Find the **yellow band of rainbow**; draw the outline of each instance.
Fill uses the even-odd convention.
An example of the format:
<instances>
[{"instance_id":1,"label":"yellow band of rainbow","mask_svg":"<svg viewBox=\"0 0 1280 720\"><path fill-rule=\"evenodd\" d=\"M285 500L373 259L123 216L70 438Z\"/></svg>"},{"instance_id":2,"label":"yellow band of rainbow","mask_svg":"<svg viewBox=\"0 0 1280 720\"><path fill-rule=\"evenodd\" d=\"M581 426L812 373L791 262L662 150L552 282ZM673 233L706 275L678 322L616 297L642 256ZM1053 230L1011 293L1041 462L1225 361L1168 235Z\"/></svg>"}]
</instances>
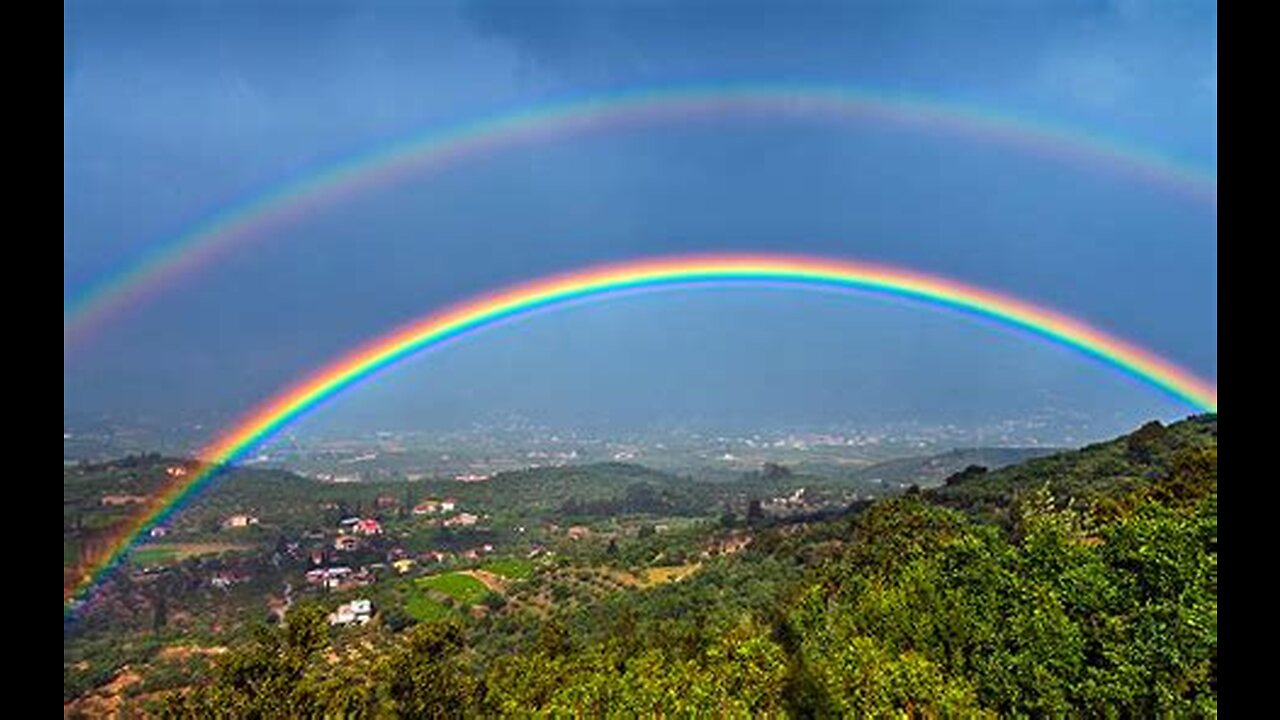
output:
<instances>
[{"instance_id":1,"label":"yellow band of rainbow","mask_svg":"<svg viewBox=\"0 0 1280 720\"><path fill-rule=\"evenodd\" d=\"M952 280L883 265L813 257L753 254L716 254L647 259L594 267L520 284L448 307L377 338L325 366L251 410L199 454L207 465L155 496L142 514L96 557L86 559L78 583L64 590L64 610L115 565L138 537L172 513L225 466L236 461L299 416L348 387L408 357L468 333L547 308L628 291L699 284L783 284L809 288L868 292L907 299L991 319L1091 356L1200 410L1217 412L1217 387L1155 354L1073 318L1015 298Z\"/></svg>"},{"instance_id":2,"label":"yellow band of rainbow","mask_svg":"<svg viewBox=\"0 0 1280 720\"><path fill-rule=\"evenodd\" d=\"M861 120L920 131L948 133L1057 160L1099 168L1168 189L1216 210L1217 190L1215 175L1142 148L1076 128L1011 115L993 108L852 87L796 84L729 83L700 86L637 89L530 107L399 138L373 150L313 168L287 182L255 192L189 228L187 232L160 243L117 272L108 275L64 300L64 352L79 344L115 316L176 284L178 279L206 268L232 249L270 236L273 230L351 195L409 175L437 170L513 147L597 131L706 117L766 115Z\"/></svg>"}]
</instances>

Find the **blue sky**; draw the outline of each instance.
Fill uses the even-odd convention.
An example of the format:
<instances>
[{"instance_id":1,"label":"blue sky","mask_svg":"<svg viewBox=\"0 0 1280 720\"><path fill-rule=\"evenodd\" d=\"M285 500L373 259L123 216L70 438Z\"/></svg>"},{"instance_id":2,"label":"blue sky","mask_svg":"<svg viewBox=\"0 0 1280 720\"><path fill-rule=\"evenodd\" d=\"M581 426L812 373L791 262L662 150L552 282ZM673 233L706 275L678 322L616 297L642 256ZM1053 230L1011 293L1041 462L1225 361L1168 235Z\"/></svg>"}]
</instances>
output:
<instances>
[{"instance_id":1,"label":"blue sky","mask_svg":"<svg viewBox=\"0 0 1280 720\"><path fill-rule=\"evenodd\" d=\"M1101 168L1067 164L967 138L859 122L842 124L794 118L720 118L595 133L494 153L337 202L273 232L113 322L91 345L66 355L64 411L221 417L238 411L355 343L446 302L533 276L626 256L705 250L790 251L880 260L983 284L1069 312L1139 342L1209 378L1216 377L1216 211L1174 193ZM1213 173L1216 163L1216 8L1212 3L1094 2L1082 3L556 2L66 4L64 32L64 292L67 296L190 228L201 218L290 178L408 134L553 101L636 88L724 82L827 83L962 102L1127 140ZM1183 408L1080 357L993 328L916 307L772 292L666 294L568 311L493 332L390 373L323 411L324 420L342 424L449 425L512 410L563 425L597 417L637 426L674 416L769 423L905 417L970 421L1057 409L1095 416L1101 434L1149 416L1177 417Z\"/></svg>"}]
</instances>

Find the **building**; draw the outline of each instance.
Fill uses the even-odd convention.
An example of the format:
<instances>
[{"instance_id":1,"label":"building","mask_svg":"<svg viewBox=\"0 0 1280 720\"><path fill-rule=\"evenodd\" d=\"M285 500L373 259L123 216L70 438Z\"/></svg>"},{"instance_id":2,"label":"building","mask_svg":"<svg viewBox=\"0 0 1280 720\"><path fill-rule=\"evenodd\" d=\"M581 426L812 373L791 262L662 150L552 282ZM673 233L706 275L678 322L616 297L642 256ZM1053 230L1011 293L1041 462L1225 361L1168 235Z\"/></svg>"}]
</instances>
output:
<instances>
[{"instance_id":1,"label":"building","mask_svg":"<svg viewBox=\"0 0 1280 720\"><path fill-rule=\"evenodd\" d=\"M337 589L352 576L352 571L349 567L341 566L319 568L306 572L307 583L320 585L328 589Z\"/></svg>"},{"instance_id":2,"label":"building","mask_svg":"<svg viewBox=\"0 0 1280 720\"><path fill-rule=\"evenodd\" d=\"M236 514L227 518L223 523L223 528L242 528L257 525L259 521L257 517L245 514Z\"/></svg>"},{"instance_id":3,"label":"building","mask_svg":"<svg viewBox=\"0 0 1280 720\"><path fill-rule=\"evenodd\" d=\"M479 517L470 513L462 512L455 516L445 520L443 524L447 527L466 527L473 526L478 522Z\"/></svg>"},{"instance_id":4,"label":"building","mask_svg":"<svg viewBox=\"0 0 1280 720\"><path fill-rule=\"evenodd\" d=\"M371 620L373 612L371 600L361 598L341 605L329 616L329 625L349 625L353 624L364 625Z\"/></svg>"},{"instance_id":5,"label":"building","mask_svg":"<svg viewBox=\"0 0 1280 720\"><path fill-rule=\"evenodd\" d=\"M384 532L381 525L377 519L368 518L358 520L353 529L356 534L367 536L380 535Z\"/></svg>"},{"instance_id":6,"label":"building","mask_svg":"<svg viewBox=\"0 0 1280 720\"><path fill-rule=\"evenodd\" d=\"M233 572L216 572L210 579L210 583L213 587L224 590L228 589L235 584L245 582L250 579L248 576Z\"/></svg>"},{"instance_id":7,"label":"building","mask_svg":"<svg viewBox=\"0 0 1280 720\"><path fill-rule=\"evenodd\" d=\"M440 506L440 512L453 512L456 508L456 500L452 498L448 498L441 501Z\"/></svg>"},{"instance_id":8,"label":"building","mask_svg":"<svg viewBox=\"0 0 1280 720\"><path fill-rule=\"evenodd\" d=\"M423 501L414 507L412 511L413 515L425 515L438 513L440 509L440 505L438 501L429 499Z\"/></svg>"},{"instance_id":9,"label":"building","mask_svg":"<svg viewBox=\"0 0 1280 720\"><path fill-rule=\"evenodd\" d=\"M392 562L392 566L398 574L406 574L415 566L415 560L411 558L402 558Z\"/></svg>"},{"instance_id":10,"label":"building","mask_svg":"<svg viewBox=\"0 0 1280 720\"><path fill-rule=\"evenodd\" d=\"M359 538L349 535L343 535L335 538L333 545L334 549L340 551L355 551L359 546Z\"/></svg>"},{"instance_id":11,"label":"building","mask_svg":"<svg viewBox=\"0 0 1280 720\"><path fill-rule=\"evenodd\" d=\"M106 506L120 506L132 504L139 504L148 502L148 496L142 495L116 494L114 495L104 495L101 499L101 505Z\"/></svg>"},{"instance_id":12,"label":"building","mask_svg":"<svg viewBox=\"0 0 1280 720\"><path fill-rule=\"evenodd\" d=\"M741 551L751 544L753 538L749 535L735 533L720 539L711 541L704 546L700 553L700 557L707 558L723 555L731 555Z\"/></svg>"}]
</instances>

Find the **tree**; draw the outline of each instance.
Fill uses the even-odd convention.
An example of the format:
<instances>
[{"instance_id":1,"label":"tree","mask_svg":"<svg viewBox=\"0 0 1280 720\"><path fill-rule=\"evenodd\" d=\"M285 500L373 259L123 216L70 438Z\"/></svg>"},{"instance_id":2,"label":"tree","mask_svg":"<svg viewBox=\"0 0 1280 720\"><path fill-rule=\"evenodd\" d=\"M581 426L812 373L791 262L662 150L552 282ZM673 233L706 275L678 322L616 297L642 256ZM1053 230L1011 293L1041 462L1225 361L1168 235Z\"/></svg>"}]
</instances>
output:
<instances>
[{"instance_id":1,"label":"tree","mask_svg":"<svg viewBox=\"0 0 1280 720\"><path fill-rule=\"evenodd\" d=\"M792 473L790 469L782 465L771 462L764 462L762 470L762 476L765 481L778 481L792 477Z\"/></svg>"},{"instance_id":2,"label":"tree","mask_svg":"<svg viewBox=\"0 0 1280 720\"><path fill-rule=\"evenodd\" d=\"M1168 474L1157 483L1154 494L1157 499L1168 504L1178 506L1195 503L1217 491L1217 448L1182 448L1172 455Z\"/></svg>"},{"instance_id":3,"label":"tree","mask_svg":"<svg viewBox=\"0 0 1280 720\"><path fill-rule=\"evenodd\" d=\"M972 464L962 470L947 477L943 483L947 486L951 486L958 485L964 482L978 478L986 474L989 470L984 466Z\"/></svg>"},{"instance_id":4,"label":"tree","mask_svg":"<svg viewBox=\"0 0 1280 720\"><path fill-rule=\"evenodd\" d=\"M153 600L153 612L152 627L153 633L159 634L163 629L167 623L167 602L162 588L155 596Z\"/></svg>"},{"instance_id":5,"label":"tree","mask_svg":"<svg viewBox=\"0 0 1280 720\"><path fill-rule=\"evenodd\" d=\"M560 657L570 652L571 646L568 630L560 619L552 617L539 626L535 647L537 651L551 657ZM560 584L555 587L562 587Z\"/></svg>"},{"instance_id":6,"label":"tree","mask_svg":"<svg viewBox=\"0 0 1280 720\"><path fill-rule=\"evenodd\" d=\"M380 611L379 615L383 625L393 632L398 633L415 624L416 620L409 614L396 607L393 607Z\"/></svg>"},{"instance_id":7,"label":"tree","mask_svg":"<svg viewBox=\"0 0 1280 720\"><path fill-rule=\"evenodd\" d=\"M1150 463L1164 442L1168 433L1164 425L1156 419L1145 424L1126 438L1126 447L1128 455L1132 460L1143 463Z\"/></svg>"},{"instance_id":8,"label":"tree","mask_svg":"<svg viewBox=\"0 0 1280 720\"><path fill-rule=\"evenodd\" d=\"M260 626L254 630L254 641L230 653L220 665L214 683L167 704L162 717L196 717L219 716L242 717L280 717L305 715L317 705L316 687L306 679L307 672L323 665L316 662L318 654L328 645L327 615L319 606L304 604L292 609L284 625L275 627Z\"/></svg>"},{"instance_id":9,"label":"tree","mask_svg":"<svg viewBox=\"0 0 1280 720\"><path fill-rule=\"evenodd\" d=\"M476 702L476 681L461 662L460 655L465 649L463 629L455 622L418 624L409 630L405 644L397 648L383 665L380 674L385 680L398 716L419 718L463 717Z\"/></svg>"}]
</instances>

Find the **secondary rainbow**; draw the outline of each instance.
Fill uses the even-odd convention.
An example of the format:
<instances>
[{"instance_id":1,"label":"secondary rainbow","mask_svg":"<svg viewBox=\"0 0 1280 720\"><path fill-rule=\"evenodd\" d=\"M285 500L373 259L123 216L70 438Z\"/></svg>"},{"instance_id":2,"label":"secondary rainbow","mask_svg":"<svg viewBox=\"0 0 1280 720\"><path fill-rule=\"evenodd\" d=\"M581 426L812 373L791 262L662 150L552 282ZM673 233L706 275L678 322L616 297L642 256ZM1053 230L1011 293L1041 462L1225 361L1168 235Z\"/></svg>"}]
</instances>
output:
<instances>
[{"instance_id":1,"label":"secondary rainbow","mask_svg":"<svg viewBox=\"0 0 1280 720\"><path fill-rule=\"evenodd\" d=\"M1108 334L1081 321L1019 299L952 280L889 266L824 258L781 255L700 255L650 259L594 267L509 287L435 312L371 341L313 373L250 411L202 452L203 468L157 495L138 519L97 557L89 559L75 588L64 587L64 603L86 590L121 557L138 537L168 516L227 465L237 461L289 423L350 386L414 354L496 324L569 303L601 299L623 292L713 284L786 284L802 288L864 292L907 299L986 318L1076 350L1132 376L1198 410L1217 411L1217 387L1149 351Z\"/></svg>"},{"instance_id":2,"label":"secondary rainbow","mask_svg":"<svg viewBox=\"0 0 1280 720\"><path fill-rule=\"evenodd\" d=\"M218 256L342 198L413 173L438 169L505 148L594 131L710 116L764 114L771 117L857 119L934 132L946 132L1090 167L1098 167L1173 191L1216 209L1216 178L1212 175L1154 152L1095 133L1016 116L987 107L847 87L788 84L721 84L706 86L635 90L541 105L396 140L371 151L318 167L213 214L188 231L162 243L124 269L90 286L64 304L64 350L77 345L119 313L162 291L177 280L213 263Z\"/></svg>"}]
</instances>

